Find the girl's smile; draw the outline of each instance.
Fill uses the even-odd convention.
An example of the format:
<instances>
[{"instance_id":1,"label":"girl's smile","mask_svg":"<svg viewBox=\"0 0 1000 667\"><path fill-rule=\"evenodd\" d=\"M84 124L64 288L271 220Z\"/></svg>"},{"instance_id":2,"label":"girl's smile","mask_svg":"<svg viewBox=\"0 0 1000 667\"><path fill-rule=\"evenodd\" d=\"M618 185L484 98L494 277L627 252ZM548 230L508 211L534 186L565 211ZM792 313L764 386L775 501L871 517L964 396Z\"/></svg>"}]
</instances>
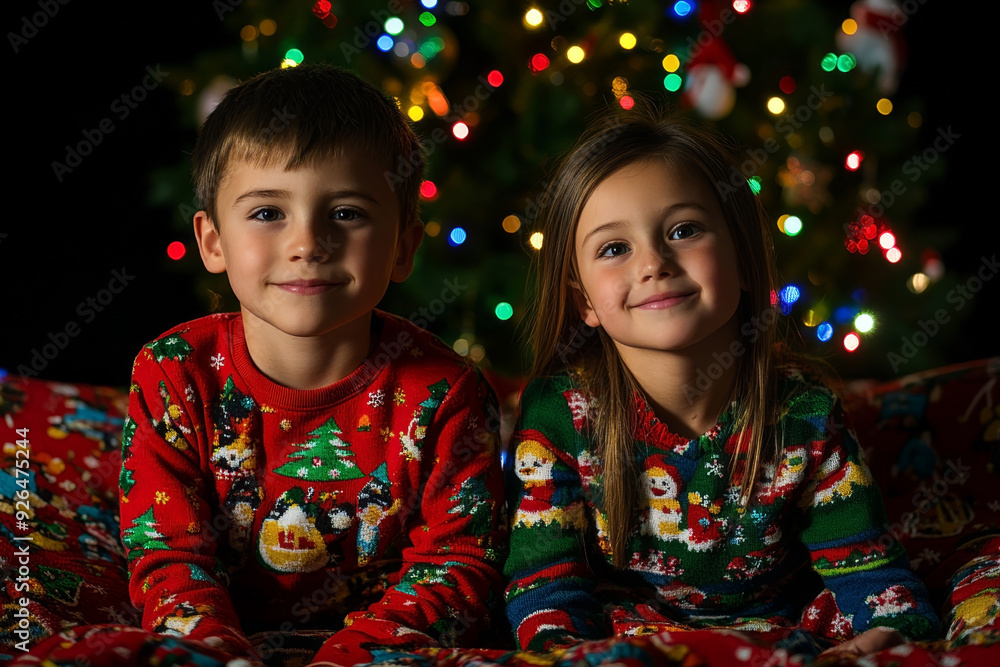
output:
<instances>
[{"instance_id":1,"label":"girl's smile","mask_svg":"<svg viewBox=\"0 0 1000 667\"><path fill-rule=\"evenodd\" d=\"M695 170L678 170L662 158L649 158L632 163L611 174L596 186L583 207L576 231L575 255L579 282L578 300L582 318L589 326L602 327L615 343L627 365L642 364L638 351L695 353L701 343L714 349L721 338L735 338L738 334L736 318L741 292L737 253L718 199L710 184Z\"/></svg>"}]
</instances>

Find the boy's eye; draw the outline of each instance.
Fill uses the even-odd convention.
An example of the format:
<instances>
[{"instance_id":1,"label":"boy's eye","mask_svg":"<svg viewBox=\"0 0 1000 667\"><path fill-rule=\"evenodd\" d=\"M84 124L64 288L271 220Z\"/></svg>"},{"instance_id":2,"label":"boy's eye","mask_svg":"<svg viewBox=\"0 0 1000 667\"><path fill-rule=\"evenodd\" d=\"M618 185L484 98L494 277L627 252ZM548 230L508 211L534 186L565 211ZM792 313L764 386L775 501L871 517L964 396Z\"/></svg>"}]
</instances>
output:
<instances>
[{"instance_id":1,"label":"boy's eye","mask_svg":"<svg viewBox=\"0 0 1000 667\"><path fill-rule=\"evenodd\" d=\"M250 216L251 218L265 222L273 222L281 219L281 213L279 210L271 208L263 208L252 212Z\"/></svg>"},{"instance_id":2,"label":"boy's eye","mask_svg":"<svg viewBox=\"0 0 1000 667\"><path fill-rule=\"evenodd\" d=\"M630 251L629 247L624 243L616 242L602 246L598 253L600 257L615 257L623 255Z\"/></svg>"}]
</instances>

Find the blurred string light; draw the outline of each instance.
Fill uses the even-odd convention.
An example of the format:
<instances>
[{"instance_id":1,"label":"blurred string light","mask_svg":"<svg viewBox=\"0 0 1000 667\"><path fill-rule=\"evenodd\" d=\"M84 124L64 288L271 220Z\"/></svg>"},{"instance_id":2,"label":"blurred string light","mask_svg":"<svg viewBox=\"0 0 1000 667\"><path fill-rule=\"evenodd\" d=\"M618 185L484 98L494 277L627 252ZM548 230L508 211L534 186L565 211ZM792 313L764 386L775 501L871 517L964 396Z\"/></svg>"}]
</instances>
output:
<instances>
[{"instance_id":1,"label":"blurred string light","mask_svg":"<svg viewBox=\"0 0 1000 667\"><path fill-rule=\"evenodd\" d=\"M452 132L455 137L460 140L466 139L469 135L469 128L467 124L461 121L457 121L452 127Z\"/></svg>"},{"instance_id":2,"label":"blurred string light","mask_svg":"<svg viewBox=\"0 0 1000 667\"><path fill-rule=\"evenodd\" d=\"M502 228L509 233L516 233L520 228L521 222L518 216L512 214L505 217L502 222Z\"/></svg>"},{"instance_id":3,"label":"blurred string light","mask_svg":"<svg viewBox=\"0 0 1000 667\"><path fill-rule=\"evenodd\" d=\"M679 90L683 83L682 77L675 73L670 73L665 76L663 84L665 89L671 92L675 92Z\"/></svg>"},{"instance_id":4,"label":"blurred string light","mask_svg":"<svg viewBox=\"0 0 1000 667\"><path fill-rule=\"evenodd\" d=\"M394 36L400 34L405 27L403 21L397 17L391 17L385 21L384 26L385 32Z\"/></svg>"},{"instance_id":5,"label":"blurred string light","mask_svg":"<svg viewBox=\"0 0 1000 667\"><path fill-rule=\"evenodd\" d=\"M888 115L892 112L893 106L892 101L886 98L881 98L876 104L876 108L879 113L883 115Z\"/></svg>"},{"instance_id":6,"label":"blurred string light","mask_svg":"<svg viewBox=\"0 0 1000 667\"><path fill-rule=\"evenodd\" d=\"M783 93L788 94L792 94L796 90L797 86L794 80L791 76L786 75L780 79L778 84L779 88Z\"/></svg>"},{"instance_id":7,"label":"blurred string light","mask_svg":"<svg viewBox=\"0 0 1000 667\"><path fill-rule=\"evenodd\" d=\"M856 350L860 344L860 340L859 336L855 332L851 332L844 337L843 342L844 347L847 351L852 352Z\"/></svg>"},{"instance_id":8,"label":"blurred string light","mask_svg":"<svg viewBox=\"0 0 1000 667\"><path fill-rule=\"evenodd\" d=\"M435 183L429 180L426 180L421 183L419 191L420 191L420 196L424 199L430 201L434 200L438 194L438 189Z\"/></svg>"},{"instance_id":9,"label":"blurred string light","mask_svg":"<svg viewBox=\"0 0 1000 667\"><path fill-rule=\"evenodd\" d=\"M541 25L544 19L542 13L536 8L531 8L525 13L524 20L526 25L533 28Z\"/></svg>"},{"instance_id":10,"label":"blurred string light","mask_svg":"<svg viewBox=\"0 0 1000 667\"><path fill-rule=\"evenodd\" d=\"M531 72L536 74L547 68L550 62L547 56L541 53L537 53L529 60L529 68Z\"/></svg>"},{"instance_id":11,"label":"blurred string light","mask_svg":"<svg viewBox=\"0 0 1000 667\"><path fill-rule=\"evenodd\" d=\"M862 151L853 151L845 158L845 165L847 169L853 171L858 169L863 161L864 155Z\"/></svg>"},{"instance_id":12,"label":"blurred string light","mask_svg":"<svg viewBox=\"0 0 1000 667\"><path fill-rule=\"evenodd\" d=\"M543 234L540 232L535 232L531 234L529 240L529 244L537 250L541 249L543 245Z\"/></svg>"},{"instance_id":13,"label":"blurred string light","mask_svg":"<svg viewBox=\"0 0 1000 667\"><path fill-rule=\"evenodd\" d=\"M673 54L669 54L664 57L661 64L665 71L670 72L676 72L680 66L680 61L677 55Z\"/></svg>"},{"instance_id":14,"label":"blurred string light","mask_svg":"<svg viewBox=\"0 0 1000 667\"><path fill-rule=\"evenodd\" d=\"M421 120L424 116L424 110L419 106L415 105L408 108L407 114L412 121L416 122Z\"/></svg>"},{"instance_id":15,"label":"blurred string light","mask_svg":"<svg viewBox=\"0 0 1000 667\"><path fill-rule=\"evenodd\" d=\"M419 15L418 19L420 23L427 27L433 26L436 22L436 17L430 12L423 12Z\"/></svg>"},{"instance_id":16,"label":"blurred string light","mask_svg":"<svg viewBox=\"0 0 1000 667\"><path fill-rule=\"evenodd\" d=\"M856 66L857 62L855 56L850 53L846 53L839 55L832 53L827 53L821 60L820 66L824 71L831 72L838 70L845 73L850 71Z\"/></svg>"},{"instance_id":17,"label":"blurred string light","mask_svg":"<svg viewBox=\"0 0 1000 667\"><path fill-rule=\"evenodd\" d=\"M501 320L509 320L513 315L513 308L509 302L499 302L495 308L494 312L497 318Z\"/></svg>"},{"instance_id":18,"label":"blurred string light","mask_svg":"<svg viewBox=\"0 0 1000 667\"><path fill-rule=\"evenodd\" d=\"M779 97L774 96L770 98L767 102L767 107L768 111L774 115L778 115L782 113L785 108L785 104L783 100Z\"/></svg>"},{"instance_id":19,"label":"blurred string light","mask_svg":"<svg viewBox=\"0 0 1000 667\"><path fill-rule=\"evenodd\" d=\"M922 272L919 272L912 275L907 281L907 287L913 294L919 294L926 290L931 282L929 276Z\"/></svg>"},{"instance_id":20,"label":"blurred string light","mask_svg":"<svg viewBox=\"0 0 1000 667\"><path fill-rule=\"evenodd\" d=\"M392 49L394 45L394 41L390 35L384 34L377 39L376 44L377 48L383 52L387 52Z\"/></svg>"},{"instance_id":21,"label":"blurred string light","mask_svg":"<svg viewBox=\"0 0 1000 667\"><path fill-rule=\"evenodd\" d=\"M501 72L497 70L492 70L487 76L487 82L495 88L500 86L503 82L504 78Z\"/></svg>"},{"instance_id":22,"label":"blurred string light","mask_svg":"<svg viewBox=\"0 0 1000 667\"><path fill-rule=\"evenodd\" d=\"M637 44L637 40L634 34L630 32L625 32L620 36L619 41L620 46L626 50L630 50L634 48Z\"/></svg>"},{"instance_id":23,"label":"blurred string light","mask_svg":"<svg viewBox=\"0 0 1000 667\"><path fill-rule=\"evenodd\" d=\"M750 0L735 0L732 4L735 11L740 14L744 14L750 10L751 6Z\"/></svg>"},{"instance_id":24,"label":"blurred string light","mask_svg":"<svg viewBox=\"0 0 1000 667\"><path fill-rule=\"evenodd\" d=\"M437 0L421 0L420 4L428 9L433 9L438 5Z\"/></svg>"},{"instance_id":25,"label":"blurred string light","mask_svg":"<svg viewBox=\"0 0 1000 667\"><path fill-rule=\"evenodd\" d=\"M843 32L848 35L854 35L858 28L857 22L853 19L849 18L844 20L841 26Z\"/></svg>"},{"instance_id":26,"label":"blurred string light","mask_svg":"<svg viewBox=\"0 0 1000 667\"><path fill-rule=\"evenodd\" d=\"M456 226L451 231L448 236L448 242L451 246L456 247L464 243L467 239L467 233L464 228Z\"/></svg>"},{"instance_id":27,"label":"blurred string light","mask_svg":"<svg viewBox=\"0 0 1000 667\"><path fill-rule=\"evenodd\" d=\"M885 251L885 256L887 260L891 263L896 263L900 261L902 254L898 247L893 247Z\"/></svg>"},{"instance_id":28,"label":"blurred string light","mask_svg":"<svg viewBox=\"0 0 1000 667\"><path fill-rule=\"evenodd\" d=\"M817 326L816 335L821 342L825 342L831 339L833 334L833 326L828 322L822 322Z\"/></svg>"},{"instance_id":29,"label":"blurred string light","mask_svg":"<svg viewBox=\"0 0 1000 667\"><path fill-rule=\"evenodd\" d=\"M790 284L781 289L779 295L782 303L789 306L798 301L801 296L801 289L796 285Z\"/></svg>"},{"instance_id":30,"label":"blurred string light","mask_svg":"<svg viewBox=\"0 0 1000 667\"><path fill-rule=\"evenodd\" d=\"M435 221L429 221L425 226L424 230L426 234L430 237L435 237L439 235L441 230L441 227L439 223Z\"/></svg>"},{"instance_id":31,"label":"blurred string light","mask_svg":"<svg viewBox=\"0 0 1000 667\"><path fill-rule=\"evenodd\" d=\"M868 333L873 329L875 322L873 316L868 313L859 313L854 320L854 326L857 331L863 333Z\"/></svg>"},{"instance_id":32,"label":"blurred string light","mask_svg":"<svg viewBox=\"0 0 1000 667\"><path fill-rule=\"evenodd\" d=\"M623 95L619 100L619 104L623 109L628 110L632 109L634 106L634 100L631 96L627 95Z\"/></svg>"},{"instance_id":33,"label":"blurred string light","mask_svg":"<svg viewBox=\"0 0 1000 667\"><path fill-rule=\"evenodd\" d=\"M778 221L778 228L784 233L789 236L796 236L802 231L803 225L801 220L798 216L790 215L782 215Z\"/></svg>"},{"instance_id":34,"label":"blurred string light","mask_svg":"<svg viewBox=\"0 0 1000 667\"><path fill-rule=\"evenodd\" d=\"M693 8L692 4L684 0L679 0L672 5L672 11L677 17L682 18L687 17L692 12Z\"/></svg>"},{"instance_id":35,"label":"blurred string light","mask_svg":"<svg viewBox=\"0 0 1000 667\"><path fill-rule=\"evenodd\" d=\"M169 244L167 248L167 254L169 258L176 261L184 257L186 253L186 248L183 242L175 241Z\"/></svg>"},{"instance_id":36,"label":"blurred string light","mask_svg":"<svg viewBox=\"0 0 1000 667\"><path fill-rule=\"evenodd\" d=\"M762 182L759 176L754 175L749 178L747 182L749 187L754 195L758 195L762 189Z\"/></svg>"},{"instance_id":37,"label":"blurred string light","mask_svg":"<svg viewBox=\"0 0 1000 667\"><path fill-rule=\"evenodd\" d=\"M572 46L567 50L566 54L567 58L570 62L575 64L579 63L583 61L585 57L585 53L584 49L578 46Z\"/></svg>"}]
</instances>

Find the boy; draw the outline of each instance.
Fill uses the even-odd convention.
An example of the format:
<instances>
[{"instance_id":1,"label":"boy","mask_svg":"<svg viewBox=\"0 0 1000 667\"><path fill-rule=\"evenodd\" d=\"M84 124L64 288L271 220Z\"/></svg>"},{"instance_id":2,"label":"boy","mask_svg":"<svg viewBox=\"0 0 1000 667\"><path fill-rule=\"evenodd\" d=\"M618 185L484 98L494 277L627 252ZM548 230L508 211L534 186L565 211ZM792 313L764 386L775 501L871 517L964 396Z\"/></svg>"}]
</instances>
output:
<instances>
[{"instance_id":1,"label":"boy","mask_svg":"<svg viewBox=\"0 0 1000 667\"><path fill-rule=\"evenodd\" d=\"M204 209L194 216L195 233L203 262L210 273L226 272L241 312L215 315L177 326L143 348L135 360L123 446L120 486L122 538L130 564L130 594L147 630L202 640L242 657L266 658L302 629L332 633L312 659L342 665L371 662L373 649L469 644L479 637L501 585L498 569L502 483L499 467L498 408L493 392L477 371L424 330L375 308L390 282L407 278L423 232L417 213L419 143L395 103L353 75L331 67L301 66L265 73L232 89L204 123L192 156L195 185ZM273 631L257 641L257 653L246 637L258 631ZM415 168L396 174L392 167L406 162Z\"/></svg>"}]
</instances>

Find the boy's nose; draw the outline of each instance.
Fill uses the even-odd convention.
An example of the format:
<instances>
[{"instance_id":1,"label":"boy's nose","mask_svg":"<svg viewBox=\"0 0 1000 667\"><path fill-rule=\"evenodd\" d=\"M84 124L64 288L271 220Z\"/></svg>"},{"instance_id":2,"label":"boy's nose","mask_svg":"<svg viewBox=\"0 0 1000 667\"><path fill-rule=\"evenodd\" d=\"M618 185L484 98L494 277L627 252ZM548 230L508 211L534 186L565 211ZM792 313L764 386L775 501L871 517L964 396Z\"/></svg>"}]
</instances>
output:
<instances>
[{"instance_id":1,"label":"boy's nose","mask_svg":"<svg viewBox=\"0 0 1000 667\"><path fill-rule=\"evenodd\" d=\"M289 243L290 260L296 261L321 262L328 260L340 245L339 241L334 238L330 231L330 226L311 223L304 223L295 227Z\"/></svg>"}]
</instances>

